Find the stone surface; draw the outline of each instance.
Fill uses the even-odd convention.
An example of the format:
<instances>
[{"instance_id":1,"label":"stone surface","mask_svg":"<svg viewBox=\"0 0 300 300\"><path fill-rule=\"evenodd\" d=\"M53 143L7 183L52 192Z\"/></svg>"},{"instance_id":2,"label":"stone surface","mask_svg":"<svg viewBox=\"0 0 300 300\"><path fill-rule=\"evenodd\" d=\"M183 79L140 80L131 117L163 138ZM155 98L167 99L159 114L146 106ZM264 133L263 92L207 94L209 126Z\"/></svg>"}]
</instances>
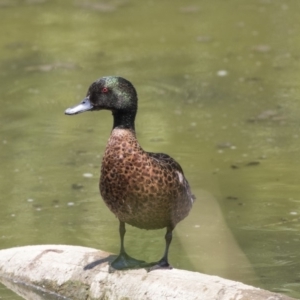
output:
<instances>
[{"instance_id":1,"label":"stone surface","mask_svg":"<svg viewBox=\"0 0 300 300\"><path fill-rule=\"evenodd\" d=\"M37 246L29 246L0 250L0 281L8 287L26 299L39 300L47 293L47 299L59 299L59 295L66 297L61 299L91 300L102 299L183 299L188 300L192 299L211 300L287 300L292 298L253 287L241 283L199 273L176 269L168 270L156 270L148 272L144 269L121 271L110 270L109 262L113 260L114 255L99 250L76 246L52 245L39 245Z\"/></svg>"}]
</instances>

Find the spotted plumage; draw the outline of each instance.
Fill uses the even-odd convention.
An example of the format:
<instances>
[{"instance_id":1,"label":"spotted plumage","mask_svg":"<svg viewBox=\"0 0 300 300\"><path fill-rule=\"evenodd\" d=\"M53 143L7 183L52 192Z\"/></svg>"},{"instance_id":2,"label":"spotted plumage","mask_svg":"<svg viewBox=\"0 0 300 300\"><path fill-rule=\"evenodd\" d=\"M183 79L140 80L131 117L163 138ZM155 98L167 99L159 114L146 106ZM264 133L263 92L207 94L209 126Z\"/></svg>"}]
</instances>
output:
<instances>
[{"instance_id":1,"label":"spotted plumage","mask_svg":"<svg viewBox=\"0 0 300 300\"><path fill-rule=\"evenodd\" d=\"M119 220L139 228L148 229L157 229L169 226L174 226L187 215L192 205L191 198L187 181L183 177L181 168L174 160L165 154L146 153L138 143L134 131L126 129L114 129L109 139L102 163L100 185L101 194L105 202L110 209L119 219Z\"/></svg>"},{"instance_id":2,"label":"spotted plumage","mask_svg":"<svg viewBox=\"0 0 300 300\"><path fill-rule=\"evenodd\" d=\"M112 264L114 268L121 269L150 266L155 263L146 264L127 255L124 248L125 223L144 229L152 229L167 228L166 239L166 249L162 259L155 264L161 267L169 267L168 258L168 251L172 236L172 232L178 222L187 216L192 206L194 199L187 181L179 164L167 154L146 152L139 144L136 138L134 123L137 107L137 94L131 83L123 78L110 76L98 79L90 87L86 97L79 105L66 110L66 114L76 114L84 111L105 109L112 111L114 119L113 129L106 147L102 162L100 182L100 193L106 204L119 220L120 224L121 249L119 255Z\"/></svg>"}]
</instances>

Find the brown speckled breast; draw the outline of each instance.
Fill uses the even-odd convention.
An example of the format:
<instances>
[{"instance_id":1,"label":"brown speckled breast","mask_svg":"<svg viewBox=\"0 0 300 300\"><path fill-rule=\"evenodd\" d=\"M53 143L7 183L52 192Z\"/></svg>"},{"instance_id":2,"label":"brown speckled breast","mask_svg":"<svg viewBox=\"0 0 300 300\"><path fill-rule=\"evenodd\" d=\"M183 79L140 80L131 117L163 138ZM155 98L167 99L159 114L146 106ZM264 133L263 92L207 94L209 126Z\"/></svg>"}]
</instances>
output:
<instances>
[{"instance_id":1,"label":"brown speckled breast","mask_svg":"<svg viewBox=\"0 0 300 300\"><path fill-rule=\"evenodd\" d=\"M122 221L137 227L147 229L156 229L168 226L174 226L188 214L193 202L193 198L188 184L178 163L166 154L152 153L147 153L141 148L136 139L134 131L126 129L120 129L116 128L112 132L106 148L102 163L100 183L100 192L106 204L115 215Z\"/></svg>"}]
</instances>

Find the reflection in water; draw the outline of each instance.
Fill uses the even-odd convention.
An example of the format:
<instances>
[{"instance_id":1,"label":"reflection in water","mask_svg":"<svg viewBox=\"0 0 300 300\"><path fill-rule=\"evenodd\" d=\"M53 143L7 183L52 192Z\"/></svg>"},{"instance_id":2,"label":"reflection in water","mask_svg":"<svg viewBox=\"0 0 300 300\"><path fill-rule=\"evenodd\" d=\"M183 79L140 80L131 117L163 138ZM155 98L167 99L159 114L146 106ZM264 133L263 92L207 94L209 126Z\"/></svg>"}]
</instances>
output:
<instances>
[{"instance_id":1,"label":"reflection in water","mask_svg":"<svg viewBox=\"0 0 300 300\"><path fill-rule=\"evenodd\" d=\"M139 91L138 139L145 150L168 153L180 162L198 199L190 216L176 228L170 260L174 266L235 279L296 297L300 297L299 274L299 151L298 30L298 1L268 1L242 2L234 0L197 3L193 1L184 4L180 1L164 2L113 1L108 4L101 4L97 1L49 1L0 1L1 37L0 57L1 67L0 157L1 163L0 239L2 248L31 244L54 243L71 244L94 247L113 252L118 252L117 221L100 200L97 185L102 154L112 125L110 113L82 115L73 120L64 117L63 112L65 107L80 100L86 93L85 87L95 78L107 75L119 75L131 80ZM150 232L128 228L126 244L131 255L150 261L156 258L163 248L162 231Z\"/></svg>"}]
</instances>

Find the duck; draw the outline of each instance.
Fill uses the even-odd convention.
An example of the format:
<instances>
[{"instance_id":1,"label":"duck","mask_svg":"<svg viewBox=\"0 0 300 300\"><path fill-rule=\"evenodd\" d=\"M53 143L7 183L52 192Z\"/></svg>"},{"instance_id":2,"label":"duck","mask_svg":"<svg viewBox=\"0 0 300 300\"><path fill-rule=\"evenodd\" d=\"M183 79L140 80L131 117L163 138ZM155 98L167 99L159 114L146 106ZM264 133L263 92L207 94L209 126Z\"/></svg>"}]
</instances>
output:
<instances>
[{"instance_id":1,"label":"duck","mask_svg":"<svg viewBox=\"0 0 300 300\"><path fill-rule=\"evenodd\" d=\"M112 112L113 120L113 127L102 159L101 172L99 186L101 196L107 206L119 221L120 251L118 256L111 263L112 268L119 270L151 267L152 268L172 268L168 260L168 255L173 233L175 226L189 214L195 199L189 184L179 163L167 154L147 152L141 147L136 137L135 122L138 106L138 98L136 90L131 82L122 77L114 76L107 76L98 79L91 84L84 99L79 104L65 110L65 115L74 115L89 111L108 110ZM141 229L152 230L166 228L165 241L165 249L161 259L152 263L147 263L129 256L125 250L124 239L126 231L125 223Z\"/></svg>"}]
</instances>

